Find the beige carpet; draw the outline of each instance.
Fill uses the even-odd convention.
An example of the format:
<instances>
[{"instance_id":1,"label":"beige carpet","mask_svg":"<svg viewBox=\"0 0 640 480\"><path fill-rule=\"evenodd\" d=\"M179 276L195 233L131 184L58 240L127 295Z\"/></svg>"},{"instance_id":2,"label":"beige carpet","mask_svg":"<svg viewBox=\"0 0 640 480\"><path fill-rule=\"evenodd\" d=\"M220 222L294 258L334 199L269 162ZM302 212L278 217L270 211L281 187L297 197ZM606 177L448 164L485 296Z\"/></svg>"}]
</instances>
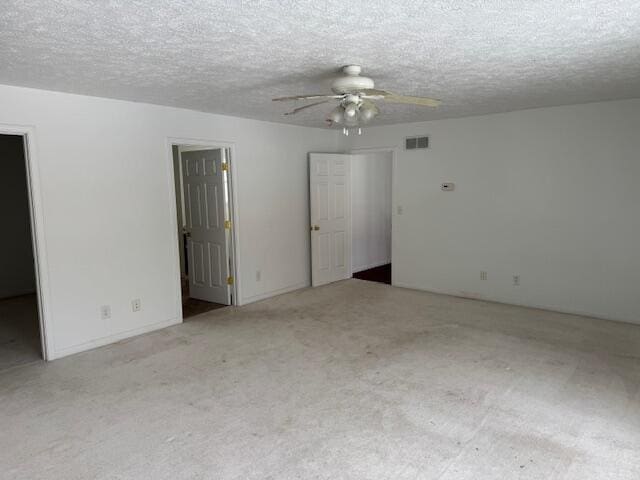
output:
<instances>
[{"instance_id":1,"label":"beige carpet","mask_svg":"<svg viewBox=\"0 0 640 480\"><path fill-rule=\"evenodd\" d=\"M0 371L20 365L27 364L41 360L41 351L38 314L36 298L35 294L4 299L0 299Z\"/></svg>"},{"instance_id":2,"label":"beige carpet","mask_svg":"<svg viewBox=\"0 0 640 480\"><path fill-rule=\"evenodd\" d=\"M307 289L244 307L216 310L181 325L47 364L37 364L0 372L0 466L1 479L264 479L391 480L410 479L533 479L640 479L640 327L636 326L399 289L377 283L351 280L316 289Z\"/></svg>"}]
</instances>

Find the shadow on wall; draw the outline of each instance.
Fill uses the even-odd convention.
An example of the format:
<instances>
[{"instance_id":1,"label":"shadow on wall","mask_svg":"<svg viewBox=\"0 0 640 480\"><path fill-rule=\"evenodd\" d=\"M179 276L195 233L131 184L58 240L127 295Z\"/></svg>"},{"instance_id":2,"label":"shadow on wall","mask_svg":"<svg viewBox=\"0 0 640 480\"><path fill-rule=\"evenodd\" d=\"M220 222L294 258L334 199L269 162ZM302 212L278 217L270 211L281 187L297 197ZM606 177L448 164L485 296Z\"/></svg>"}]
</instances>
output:
<instances>
[{"instance_id":1,"label":"shadow on wall","mask_svg":"<svg viewBox=\"0 0 640 480\"><path fill-rule=\"evenodd\" d=\"M0 298L4 298L27 294L35 292L35 280L31 233L30 214L23 137L16 135L0 135L0 217L3 227L0 237Z\"/></svg>"}]
</instances>

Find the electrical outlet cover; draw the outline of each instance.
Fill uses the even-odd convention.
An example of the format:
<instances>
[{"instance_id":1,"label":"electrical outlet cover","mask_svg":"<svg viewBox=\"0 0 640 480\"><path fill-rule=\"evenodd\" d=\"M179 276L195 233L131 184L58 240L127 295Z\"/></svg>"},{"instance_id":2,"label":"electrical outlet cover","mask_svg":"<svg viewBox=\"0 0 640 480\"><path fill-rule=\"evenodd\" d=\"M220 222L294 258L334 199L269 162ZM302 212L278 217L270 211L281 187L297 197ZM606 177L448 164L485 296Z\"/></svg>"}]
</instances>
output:
<instances>
[{"instance_id":1,"label":"electrical outlet cover","mask_svg":"<svg viewBox=\"0 0 640 480\"><path fill-rule=\"evenodd\" d=\"M100 307L100 313L101 319L105 320L110 318L111 316L111 310L109 305L104 305Z\"/></svg>"},{"instance_id":2,"label":"electrical outlet cover","mask_svg":"<svg viewBox=\"0 0 640 480\"><path fill-rule=\"evenodd\" d=\"M141 303L140 299L136 299L132 300L132 311L135 312L140 311L141 307Z\"/></svg>"}]
</instances>

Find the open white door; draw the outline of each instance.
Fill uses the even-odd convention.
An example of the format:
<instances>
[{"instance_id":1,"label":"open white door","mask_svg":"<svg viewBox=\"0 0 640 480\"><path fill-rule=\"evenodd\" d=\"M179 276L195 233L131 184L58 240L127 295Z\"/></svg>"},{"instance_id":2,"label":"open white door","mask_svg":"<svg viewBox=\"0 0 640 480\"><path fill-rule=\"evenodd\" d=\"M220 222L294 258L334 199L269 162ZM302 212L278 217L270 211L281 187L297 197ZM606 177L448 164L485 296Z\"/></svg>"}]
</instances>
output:
<instances>
[{"instance_id":1,"label":"open white door","mask_svg":"<svg viewBox=\"0 0 640 480\"><path fill-rule=\"evenodd\" d=\"M223 169L223 149L181 152L185 209L185 220L188 239L187 243L189 276L189 295L193 298L227 305L231 304L231 291L228 283L229 273L229 252L228 237L225 230L225 177Z\"/></svg>"},{"instance_id":2,"label":"open white door","mask_svg":"<svg viewBox=\"0 0 640 480\"><path fill-rule=\"evenodd\" d=\"M317 286L351 277L351 254L350 155L342 154L329 154L311 153L310 158L310 206L312 265L312 286Z\"/></svg>"}]
</instances>

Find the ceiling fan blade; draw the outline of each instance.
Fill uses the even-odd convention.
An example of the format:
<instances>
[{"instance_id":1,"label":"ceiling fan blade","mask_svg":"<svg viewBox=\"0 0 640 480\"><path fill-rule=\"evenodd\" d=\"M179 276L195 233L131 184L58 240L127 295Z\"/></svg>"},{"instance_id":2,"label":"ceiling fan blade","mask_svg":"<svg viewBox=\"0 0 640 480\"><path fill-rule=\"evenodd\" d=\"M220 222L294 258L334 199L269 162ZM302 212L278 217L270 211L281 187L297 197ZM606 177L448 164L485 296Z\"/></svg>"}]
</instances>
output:
<instances>
[{"instance_id":1,"label":"ceiling fan blade","mask_svg":"<svg viewBox=\"0 0 640 480\"><path fill-rule=\"evenodd\" d=\"M396 95L392 93L384 90L378 89L364 89L359 91L363 96L364 97L379 98L383 98L387 96L391 96Z\"/></svg>"},{"instance_id":2,"label":"ceiling fan blade","mask_svg":"<svg viewBox=\"0 0 640 480\"><path fill-rule=\"evenodd\" d=\"M304 95L284 97L273 98L272 101L288 101L299 100L324 99L332 99L341 98L343 95L330 95L319 94L315 95Z\"/></svg>"},{"instance_id":3,"label":"ceiling fan blade","mask_svg":"<svg viewBox=\"0 0 640 480\"><path fill-rule=\"evenodd\" d=\"M392 103L410 104L424 106L432 107L436 107L440 105L442 101L426 97L405 96L399 95L392 95L384 97L384 101Z\"/></svg>"},{"instance_id":4,"label":"ceiling fan blade","mask_svg":"<svg viewBox=\"0 0 640 480\"><path fill-rule=\"evenodd\" d=\"M326 100L322 101L313 103L300 107L296 108L291 111L284 114L285 116L292 115L293 115L299 112L308 108L327 103L329 103L329 100Z\"/></svg>"},{"instance_id":5,"label":"ceiling fan blade","mask_svg":"<svg viewBox=\"0 0 640 480\"><path fill-rule=\"evenodd\" d=\"M366 97L382 99L387 102L393 103L410 104L433 107L437 107L441 104L440 100L424 97L398 95L384 90L374 89L366 89L361 92Z\"/></svg>"}]
</instances>

